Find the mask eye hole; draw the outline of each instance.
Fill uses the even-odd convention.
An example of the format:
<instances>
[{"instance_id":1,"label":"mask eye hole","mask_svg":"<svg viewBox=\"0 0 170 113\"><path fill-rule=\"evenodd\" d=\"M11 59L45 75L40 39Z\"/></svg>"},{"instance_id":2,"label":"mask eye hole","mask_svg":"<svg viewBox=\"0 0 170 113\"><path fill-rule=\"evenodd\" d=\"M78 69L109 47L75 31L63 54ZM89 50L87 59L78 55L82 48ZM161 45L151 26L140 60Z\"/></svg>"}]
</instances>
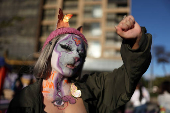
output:
<instances>
[{"instance_id":1,"label":"mask eye hole","mask_svg":"<svg viewBox=\"0 0 170 113\"><path fill-rule=\"evenodd\" d=\"M70 46L66 45L60 44L61 48L65 49L67 51L72 51L72 48Z\"/></svg>"}]
</instances>

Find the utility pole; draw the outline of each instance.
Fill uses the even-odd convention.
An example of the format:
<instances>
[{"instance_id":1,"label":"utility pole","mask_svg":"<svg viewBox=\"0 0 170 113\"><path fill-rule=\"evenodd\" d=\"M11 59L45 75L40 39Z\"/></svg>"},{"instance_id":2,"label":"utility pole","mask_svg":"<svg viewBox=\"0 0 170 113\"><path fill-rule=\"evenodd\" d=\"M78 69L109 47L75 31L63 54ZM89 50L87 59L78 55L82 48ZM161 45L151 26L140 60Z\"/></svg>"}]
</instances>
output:
<instances>
[{"instance_id":1,"label":"utility pole","mask_svg":"<svg viewBox=\"0 0 170 113\"><path fill-rule=\"evenodd\" d=\"M152 36L152 45L151 50L152 56L151 65L151 69L150 72L151 70L150 75L149 90L151 94L152 91L153 84L154 74L154 54L155 56L154 49L154 41ZM156 37L155 33L154 35L153 35L155 39Z\"/></svg>"},{"instance_id":2,"label":"utility pole","mask_svg":"<svg viewBox=\"0 0 170 113\"><path fill-rule=\"evenodd\" d=\"M153 53L152 55L151 68L150 77L149 88L150 94L152 91L153 83L154 69L154 59L153 59L154 57ZM152 54L153 52L153 45L152 47Z\"/></svg>"}]
</instances>

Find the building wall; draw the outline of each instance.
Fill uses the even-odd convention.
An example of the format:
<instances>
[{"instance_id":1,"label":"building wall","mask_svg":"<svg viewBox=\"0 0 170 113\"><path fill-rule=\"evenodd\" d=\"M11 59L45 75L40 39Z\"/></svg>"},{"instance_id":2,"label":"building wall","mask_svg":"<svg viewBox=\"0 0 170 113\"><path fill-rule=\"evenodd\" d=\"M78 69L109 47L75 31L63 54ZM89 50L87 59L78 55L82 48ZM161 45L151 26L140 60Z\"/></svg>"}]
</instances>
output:
<instances>
[{"instance_id":1,"label":"building wall","mask_svg":"<svg viewBox=\"0 0 170 113\"><path fill-rule=\"evenodd\" d=\"M78 28L79 26L83 26L83 33L87 39L88 41L88 54L85 65L84 66L84 70L108 71L110 71L113 69L122 65L122 63L120 55L120 48L122 39L116 34L114 26L115 26L122 20L124 15L126 15L130 14L130 0L45 0L43 6L43 16L41 24L41 30L39 40L41 44L41 48L49 33L56 28L58 10L60 7L63 11L65 15L70 13L74 15L73 16L69 21L71 27ZM107 68L108 66L112 68Z\"/></svg>"},{"instance_id":2,"label":"building wall","mask_svg":"<svg viewBox=\"0 0 170 113\"><path fill-rule=\"evenodd\" d=\"M121 39L115 32L115 26L122 20L124 15L130 14L130 0L11 0L9 1L5 0L1 0L0 3L0 55L4 54L4 50L8 50L9 58L14 59L25 60L32 59L35 57L32 53L38 53L47 37L56 27L58 11L59 8L63 9L64 14L68 14L70 13L74 15L69 22L71 27L76 28L83 25L83 33L88 41L88 54L86 62L83 69L87 70L92 69L92 70L109 71L112 69L110 68L106 68L107 66L112 67L119 67L122 63L120 55L120 51ZM91 61L93 61L93 65L90 65Z\"/></svg>"},{"instance_id":3,"label":"building wall","mask_svg":"<svg viewBox=\"0 0 170 113\"><path fill-rule=\"evenodd\" d=\"M1 0L0 3L0 56L4 56L3 55L6 50L8 51L8 57L11 59L17 59L24 60L33 59L33 54L35 51L36 38L38 26L39 8L40 4L40 0Z\"/></svg>"}]
</instances>

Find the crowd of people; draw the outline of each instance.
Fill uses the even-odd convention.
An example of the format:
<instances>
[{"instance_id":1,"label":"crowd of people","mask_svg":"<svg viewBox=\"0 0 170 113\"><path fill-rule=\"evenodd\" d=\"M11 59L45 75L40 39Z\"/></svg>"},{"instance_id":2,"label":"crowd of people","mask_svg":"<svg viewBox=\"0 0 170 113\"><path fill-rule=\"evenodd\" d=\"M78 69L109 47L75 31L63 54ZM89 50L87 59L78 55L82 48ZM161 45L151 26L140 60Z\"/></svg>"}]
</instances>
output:
<instances>
[{"instance_id":1,"label":"crowd of people","mask_svg":"<svg viewBox=\"0 0 170 113\"><path fill-rule=\"evenodd\" d=\"M148 90L145 86L142 85L142 82L139 82L127 106L126 105L126 109L121 113L170 113L170 81L166 81L162 82L157 91L158 92L154 92L158 95L151 98L157 99L156 100L156 102L151 100L150 94ZM129 108L133 108L129 111L128 110Z\"/></svg>"}]
</instances>

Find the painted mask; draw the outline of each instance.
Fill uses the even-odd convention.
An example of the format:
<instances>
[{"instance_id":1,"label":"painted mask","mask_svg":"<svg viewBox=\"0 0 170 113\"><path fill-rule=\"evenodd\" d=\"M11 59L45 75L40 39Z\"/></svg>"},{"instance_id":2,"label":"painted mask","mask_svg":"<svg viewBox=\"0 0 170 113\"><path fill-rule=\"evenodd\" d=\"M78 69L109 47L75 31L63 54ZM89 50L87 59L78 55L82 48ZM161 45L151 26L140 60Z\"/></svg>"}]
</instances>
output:
<instances>
[{"instance_id":1,"label":"painted mask","mask_svg":"<svg viewBox=\"0 0 170 113\"><path fill-rule=\"evenodd\" d=\"M68 77L72 77L78 70L80 68L84 61L85 51L85 46L81 37L78 36L73 34L66 34L68 35L64 35L64 37L59 40L56 44L52 53L51 62L52 69L53 69L60 73L64 76Z\"/></svg>"}]
</instances>

